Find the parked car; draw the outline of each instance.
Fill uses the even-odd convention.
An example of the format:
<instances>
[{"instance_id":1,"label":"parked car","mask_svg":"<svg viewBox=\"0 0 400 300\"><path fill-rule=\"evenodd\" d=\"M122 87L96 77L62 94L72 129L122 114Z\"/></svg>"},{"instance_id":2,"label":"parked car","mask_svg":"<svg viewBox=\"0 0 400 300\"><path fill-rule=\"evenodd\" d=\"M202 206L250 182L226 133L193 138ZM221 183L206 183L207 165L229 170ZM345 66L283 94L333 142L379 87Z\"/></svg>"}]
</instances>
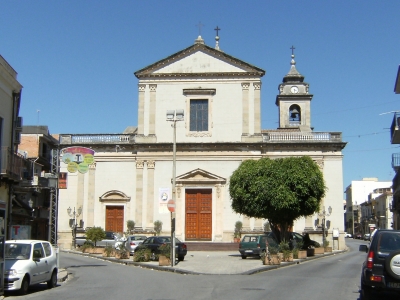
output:
<instances>
[{"instance_id":1,"label":"parked car","mask_svg":"<svg viewBox=\"0 0 400 300\"><path fill-rule=\"evenodd\" d=\"M372 238L370 245L360 245L358 250L367 253L366 259L362 266L361 277L361 299L370 299L373 293L379 294L378 299L385 299L384 294L392 294L398 297L400 296L400 230L377 230Z\"/></svg>"},{"instance_id":2,"label":"parked car","mask_svg":"<svg viewBox=\"0 0 400 300\"><path fill-rule=\"evenodd\" d=\"M130 236L127 236L126 238L125 245L126 249L130 252L131 255L134 254L135 250L147 237L148 236L140 235L134 235Z\"/></svg>"},{"instance_id":3,"label":"parked car","mask_svg":"<svg viewBox=\"0 0 400 300\"><path fill-rule=\"evenodd\" d=\"M352 238L352 234L345 232L344 237L347 238Z\"/></svg>"},{"instance_id":4,"label":"parked car","mask_svg":"<svg viewBox=\"0 0 400 300\"><path fill-rule=\"evenodd\" d=\"M50 243L46 241L36 240L9 240L5 242L5 265L4 290L19 290L20 294L25 294L28 292L29 286L47 281L47 286L51 288L55 287L57 283L57 276L58 270L56 254L54 249Z\"/></svg>"},{"instance_id":5,"label":"parked car","mask_svg":"<svg viewBox=\"0 0 400 300\"><path fill-rule=\"evenodd\" d=\"M309 248L321 247L319 243L313 240L311 240L308 233L306 233L302 235L296 232L289 232L289 245L290 249L291 249L295 248L297 243L301 243L302 245L301 249L305 250ZM268 235L275 239L275 240L278 244L278 240L275 236L273 232L272 232Z\"/></svg>"},{"instance_id":6,"label":"parked car","mask_svg":"<svg viewBox=\"0 0 400 300\"><path fill-rule=\"evenodd\" d=\"M108 245L115 247L115 243L121 238L116 233L109 231L105 231L106 236L103 240L99 241L96 242L96 246L99 247L105 247ZM88 240L87 239L85 236L79 236L81 237L76 237L75 241L76 245L78 248L85 244L88 244L94 246L94 243Z\"/></svg>"},{"instance_id":7,"label":"parked car","mask_svg":"<svg viewBox=\"0 0 400 300\"><path fill-rule=\"evenodd\" d=\"M140 245L136 247L135 252L144 249L150 249L152 254L151 255L150 259L155 261L157 256L160 252L159 247L164 244L168 244L171 243L171 237L169 236L153 236L155 237L150 237L144 240ZM186 244L180 241L179 239L175 238L175 254L177 257L179 261L183 261L187 253L187 248Z\"/></svg>"},{"instance_id":8,"label":"parked car","mask_svg":"<svg viewBox=\"0 0 400 300\"><path fill-rule=\"evenodd\" d=\"M363 240L367 241L370 240L370 234L368 233L366 234L364 234L363 239Z\"/></svg>"},{"instance_id":9,"label":"parked car","mask_svg":"<svg viewBox=\"0 0 400 300\"><path fill-rule=\"evenodd\" d=\"M278 245L274 238L273 238L266 233L267 234L257 234L245 235L242 239L239 244L239 251L241 255L242 259L246 259L248 257L255 257L253 256L259 257L262 253L266 251L266 244L268 241L268 245L274 247L278 247Z\"/></svg>"}]
</instances>

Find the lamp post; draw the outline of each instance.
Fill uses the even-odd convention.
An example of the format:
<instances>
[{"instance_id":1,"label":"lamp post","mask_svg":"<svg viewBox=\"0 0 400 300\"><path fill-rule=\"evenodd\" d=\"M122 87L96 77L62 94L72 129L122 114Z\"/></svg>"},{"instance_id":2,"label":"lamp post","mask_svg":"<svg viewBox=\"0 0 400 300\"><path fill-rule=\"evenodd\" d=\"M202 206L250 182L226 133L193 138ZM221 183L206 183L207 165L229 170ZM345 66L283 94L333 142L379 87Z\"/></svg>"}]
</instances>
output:
<instances>
[{"instance_id":1,"label":"lamp post","mask_svg":"<svg viewBox=\"0 0 400 300\"><path fill-rule=\"evenodd\" d=\"M324 205L322 213L319 213L319 216L323 217L322 219L322 223L323 239L323 247L325 247L325 239L326 241L325 232L325 218L331 215L332 211L332 209L330 205L328 208L328 213L325 209L325 207Z\"/></svg>"},{"instance_id":2,"label":"lamp post","mask_svg":"<svg viewBox=\"0 0 400 300\"><path fill-rule=\"evenodd\" d=\"M166 116L166 120L172 122L171 126L173 127L173 164L172 185L172 200L176 203L175 189L176 187L176 121L184 121L184 112L183 108L178 110L167 110ZM175 266L175 212L171 212L171 266Z\"/></svg>"},{"instance_id":3,"label":"lamp post","mask_svg":"<svg viewBox=\"0 0 400 300\"><path fill-rule=\"evenodd\" d=\"M69 215L73 222L72 223L70 219L70 226L72 229L73 241L73 245L75 249L76 247L76 230L77 226L76 222L76 218L80 216L82 212L82 207L79 207L77 211L75 211L75 206L73 210L69 207L67 210L68 215Z\"/></svg>"}]
</instances>

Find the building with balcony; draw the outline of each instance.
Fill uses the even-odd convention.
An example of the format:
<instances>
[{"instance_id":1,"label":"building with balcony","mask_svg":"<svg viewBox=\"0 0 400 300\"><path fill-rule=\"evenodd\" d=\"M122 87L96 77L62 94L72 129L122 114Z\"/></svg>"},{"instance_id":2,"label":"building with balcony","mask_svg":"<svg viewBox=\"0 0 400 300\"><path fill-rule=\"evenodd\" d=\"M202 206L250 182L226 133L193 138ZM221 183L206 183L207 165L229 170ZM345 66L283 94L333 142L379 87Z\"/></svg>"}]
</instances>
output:
<instances>
[{"instance_id":1,"label":"building with balcony","mask_svg":"<svg viewBox=\"0 0 400 300\"><path fill-rule=\"evenodd\" d=\"M167 206L168 199L175 199L176 237L184 241L201 241L232 242L236 220L242 221L244 231L261 231L265 220L245 217L232 212L229 192L229 182L231 174L245 159L276 158L295 156L310 156L321 169L328 189L321 207L333 208L325 223L330 224L328 240L332 238L332 229L337 229L343 234L343 187L342 150L346 145L340 132L315 132L311 122L311 101L313 97L303 76L297 70L293 53L291 58L289 71L278 85L278 94L275 100L278 110L279 127L275 129L261 129L261 79L266 71L229 55L219 49L219 37L214 48L206 45L202 38L198 37L193 45L135 72L138 82L138 124L119 134L60 134L60 171L67 174L67 188L59 191L58 222L59 245L66 248L71 247L71 233L68 209L83 209L76 222L87 227L100 226L107 230L122 232L126 230L126 220L135 220L136 230L145 232L153 230L156 219L163 222L163 234L171 234L171 216ZM294 230L299 232L308 231L322 243L322 233L318 222L320 218L317 214L298 220L294 223ZM174 134L176 134L176 151L174 151ZM343 238L340 247L345 245ZM172 184L175 178L175 190ZM167 115L174 116L167 120Z\"/></svg>"},{"instance_id":2,"label":"building with balcony","mask_svg":"<svg viewBox=\"0 0 400 300\"><path fill-rule=\"evenodd\" d=\"M393 200L390 206L390 210L393 214L393 228L398 230L400 227L400 176L399 172L400 168L400 153L394 153L392 156L392 167L396 173L393 179ZM394 115L390 130L391 138L391 144L400 144L400 132L399 128L400 124L400 116L399 112L395 112ZM400 94L400 66L399 66L394 87L394 91L396 94Z\"/></svg>"},{"instance_id":3,"label":"building with balcony","mask_svg":"<svg viewBox=\"0 0 400 300\"><path fill-rule=\"evenodd\" d=\"M367 215L367 209L364 203L368 203L368 199L375 190L378 194L374 195L376 196L382 194L382 192L387 190L391 191L392 181L379 181L378 178L364 178L361 180L352 181L350 185L346 188L345 192L346 198L346 231L353 234L357 233L364 233L363 225L360 227L358 227L359 223L363 223L366 217L370 216L372 214ZM358 223L356 220L356 215L360 221ZM357 209L361 205L361 210ZM359 228L360 232L355 229Z\"/></svg>"}]
</instances>

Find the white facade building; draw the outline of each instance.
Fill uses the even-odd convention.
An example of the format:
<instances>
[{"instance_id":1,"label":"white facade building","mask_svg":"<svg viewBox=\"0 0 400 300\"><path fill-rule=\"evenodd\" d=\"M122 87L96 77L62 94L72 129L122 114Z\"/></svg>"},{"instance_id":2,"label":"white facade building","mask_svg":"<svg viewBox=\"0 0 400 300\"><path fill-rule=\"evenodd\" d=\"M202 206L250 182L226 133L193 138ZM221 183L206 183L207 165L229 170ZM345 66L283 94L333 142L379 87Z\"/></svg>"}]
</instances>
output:
<instances>
[{"instance_id":1,"label":"white facade building","mask_svg":"<svg viewBox=\"0 0 400 300\"><path fill-rule=\"evenodd\" d=\"M355 209L356 206L368 201L370 194L376 190L388 188L390 189L392 185L392 181L379 181L378 178L364 178L361 180L351 181L351 184L347 187L345 191L346 197L346 218L347 232L354 234L362 231L361 220L358 220L359 216L361 218L365 217L367 213L371 214L372 208L362 205L361 217ZM375 197L381 194L381 193L373 195ZM359 228L356 226L360 226Z\"/></svg>"},{"instance_id":2,"label":"white facade building","mask_svg":"<svg viewBox=\"0 0 400 300\"><path fill-rule=\"evenodd\" d=\"M59 191L58 223L59 243L62 247L68 247L72 244L67 212L68 207L83 208L78 220L84 222L84 227L100 226L107 230L126 231L126 220L135 220L137 230L151 231L155 220L163 221L163 234L170 234L170 215L166 204L175 191L176 213L176 237L184 241L199 241L232 242L235 221L241 220L245 231L261 231L265 220L244 217L233 212L229 195L229 178L243 160L266 157L275 158L309 155L321 168L328 188L322 207L332 207L332 213L328 218L330 239L333 227L343 233L343 187L342 150L345 146L340 132L314 132L311 123L311 95L302 75L296 69L293 54L290 70L280 83L276 103L279 109L279 129L261 130L261 79L265 71L220 51L218 45L214 48L207 46L200 36L193 45L134 73L138 80L138 127L130 127L122 134L60 134L61 162L61 172L68 172L67 188ZM173 129L166 119L166 113L171 110L184 112L184 120L176 122L176 190L172 191L173 157ZM322 241L321 233L318 228L319 215L315 215L295 221L294 230L298 232L309 231L314 239ZM86 153L93 151L93 159L82 160L79 146L89 148ZM339 242L340 247L344 247L344 242Z\"/></svg>"}]
</instances>

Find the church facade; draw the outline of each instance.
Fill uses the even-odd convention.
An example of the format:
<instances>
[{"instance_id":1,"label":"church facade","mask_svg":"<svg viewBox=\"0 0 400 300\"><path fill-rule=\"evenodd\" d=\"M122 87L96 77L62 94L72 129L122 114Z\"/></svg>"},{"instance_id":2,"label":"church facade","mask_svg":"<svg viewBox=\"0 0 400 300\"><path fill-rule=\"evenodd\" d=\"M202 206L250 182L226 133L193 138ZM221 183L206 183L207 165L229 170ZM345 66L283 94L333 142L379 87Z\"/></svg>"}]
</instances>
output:
<instances>
[{"instance_id":1,"label":"church facade","mask_svg":"<svg viewBox=\"0 0 400 300\"><path fill-rule=\"evenodd\" d=\"M278 158L293 156L309 156L321 167L328 189L321 207L332 207L332 213L326 217L330 241L335 228L340 234L337 247L344 248L343 189L342 150L345 146L340 132L315 132L311 126L311 101L313 96L309 92L309 86L296 68L293 54L289 72L280 83L276 103L279 109L279 128L267 130L261 128L261 79L266 71L229 55L219 49L218 40L215 48L207 46L200 35L191 46L135 72L138 82L138 127L128 127L122 134L60 134L60 171L66 179L64 187L59 190L58 213L58 242L62 248L69 248L71 244L70 218L74 218L80 228L99 226L109 231L125 232L127 220L133 220L138 231L148 232L153 230L155 220L163 223L162 232L169 235L171 230L171 215L167 204L170 199L175 200L176 237L183 241L199 241L232 242L235 223L239 220L243 222L243 230L253 232L262 231L265 220L250 218L232 212L229 191L229 180L232 173L245 160L265 157ZM294 232L310 232L316 240L322 240L320 229L322 215L317 214L295 221ZM66 214L69 207L75 211L80 211L79 215Z\"/></svg>"}]
</instances>

